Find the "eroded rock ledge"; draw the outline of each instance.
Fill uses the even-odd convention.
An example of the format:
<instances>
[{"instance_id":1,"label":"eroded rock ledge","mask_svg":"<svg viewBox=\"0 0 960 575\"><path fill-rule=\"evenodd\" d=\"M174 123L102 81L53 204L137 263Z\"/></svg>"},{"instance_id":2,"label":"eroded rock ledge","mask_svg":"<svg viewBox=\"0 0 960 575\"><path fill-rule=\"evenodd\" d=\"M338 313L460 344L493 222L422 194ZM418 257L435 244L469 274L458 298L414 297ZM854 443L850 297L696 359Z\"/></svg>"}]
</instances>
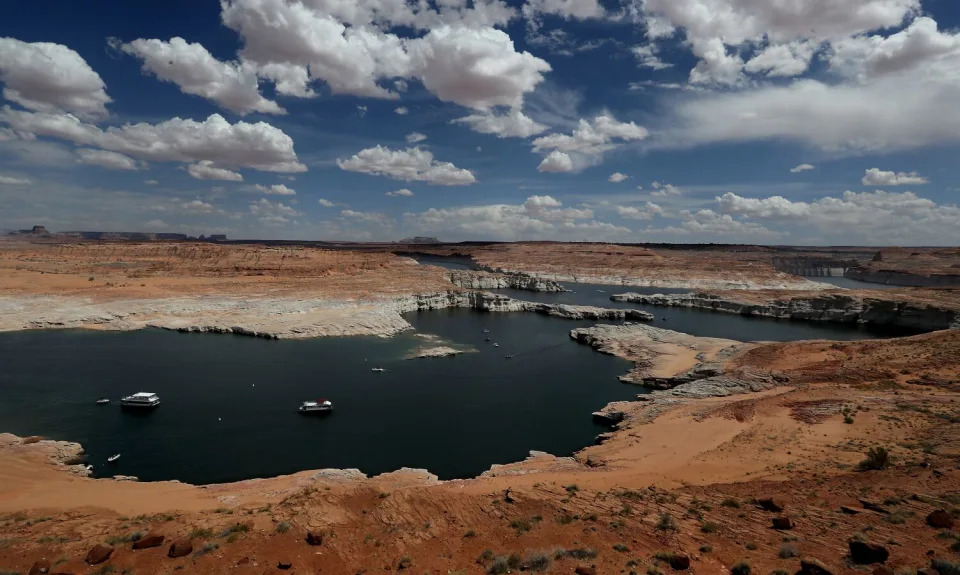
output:
<instances>
[{"instance_id":1,"label":"eroded rock ledge","mask_svg":"<svg viewBox=\"0 0 960 575\"><path fill-rule=\"evenodd\" d=\"M448 278L454 286L467 289L511 289L540 292L562 292L567 291L559 282L535 277L520 273L495 273L464 271L456 271L448 274Z\"/></svg>"},{"instance_id":2,"label":"eroded rock ledge","mask_svg":"<svg viewBox=\"0 0 960 575\"><path fill-rule=\"evenodd\" d=\"M701 292L697 293L669 295L647 295L632 293L611 295L611 300L661 306L694 308L726 313L774 318L842 323L855 323L897 327L930 331L960 327L960 312L928 304L837 293L790 295L773 299L765 303L758 303L740 299L735 295L722 295Z\"/></svg>"},{"instance_id":3,"label":"eroded rock ledge","mask_svg":"<svg viewBox=\"0 0 960 575\"><path fill-rule=\"evenodd\" d=\"M486 292L458 290L448 290L437 292L405 296L393 299L341 300L266 296L208 295L186 298L92 300L87 298L60 296L42 296L0 297L0 331L80 328L114 330L136 330L150 327L187 332L229 333L276 339L363 335L391 336L412 328L401 315L411 311L451 308L465 308L491 312L531 312L569 319L650 321L654 316L643 311L528 302Z\"/></svg>"}]
</instances>

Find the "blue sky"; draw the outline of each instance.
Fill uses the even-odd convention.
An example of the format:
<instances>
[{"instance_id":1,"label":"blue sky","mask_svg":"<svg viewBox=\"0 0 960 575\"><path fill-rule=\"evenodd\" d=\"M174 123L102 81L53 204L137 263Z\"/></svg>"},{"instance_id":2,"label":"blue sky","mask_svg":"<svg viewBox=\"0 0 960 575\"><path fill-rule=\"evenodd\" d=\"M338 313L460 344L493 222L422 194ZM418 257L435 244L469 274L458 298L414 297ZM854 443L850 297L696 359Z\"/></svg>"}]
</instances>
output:
<instances>
[{"instance_id":1,"label":"blue sky","mask_svg":"<svg viewBox=\"0 0 960 575\"><path fill-rule=\"evenodd\" d=\"M826 0L804 3L745 0L265 0L134 2L129 1L18 3L0 23L0 230L42 224L54 230L130 230L228 234L232 237L334 240L394 240L415 234L446 240L541 240L956 245L960 240L959 178L955 167L960 138L960 8L944 0Z\"/></svg>"}]
</instances>

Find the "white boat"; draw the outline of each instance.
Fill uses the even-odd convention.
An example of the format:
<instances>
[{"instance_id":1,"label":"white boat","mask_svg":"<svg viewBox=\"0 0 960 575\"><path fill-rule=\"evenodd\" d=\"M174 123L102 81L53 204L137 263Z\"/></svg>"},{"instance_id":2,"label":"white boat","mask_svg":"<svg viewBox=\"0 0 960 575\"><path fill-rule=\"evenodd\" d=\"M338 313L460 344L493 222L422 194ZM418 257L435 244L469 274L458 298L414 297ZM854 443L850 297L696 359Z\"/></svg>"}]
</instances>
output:
<instances>
[{"instance_id":1,"label":"white boat","mask_svg":"<svg viewBox=\"0 0 960 575\"><path fill-rule=\"evenodd\" d=\"M121 456L121 454L117 453L107 458L107 462L112 463L118 460Z\"/></svg>"},{"instance_id":2,"label":"white boat","mask_svg":"<svg viewBox=\"0 0 960 575\"><path fill-rule=\"evenodd\" d=\"M111 403L109 402L111 401L107 398L100 398L102 399L98 399L96 402L97 405L103 405Z\"/></svg>"},{"instance_id":3,"label":"white boat","mask_svg":"<svg viewBox=\"0 0 960 575\"><path fill-rule=\"evenodd\" d=\"M387 371L383 368L379 367L376 367L371 369L372 372L382 372Z\"/></svg>"},{"instance_id":4,"label":"white boat","mask_svg":"<svg viewBox=\"0 0 960 575\"><path fill-rule=\"evenodd\" d=\"M486 334L490 333L490 330L489 329L485 329L484 328L483 333Z\"/></svg>"},{"instance_id":5,"label":"white boat","mask_svg":"<svg viewBox=\"0 0 960 575\"><path fill-rule=\"evenodd\" d=\"M327 413L332 412L333 408L332 403L328 400L321 399L316 401L304 401L298 409L298 412L302 414Z\"/></svg>"},{"instance_id":6,"label":"white boat","mask_svg":"<svg viewBox=\"0 0 960 575\"><path fill-rule=\"evenodd\" d=\"M493 343L493 347L499 347L499 344L497 343Z\"/></svg>"},{"instance_id":7,"label":"white boat","mask_svg":"<svg viewBox=\"0 0 960 575\"><path fill-rule=\"evenodd\" d=\"M160 403L160 400L157 394L148 392L139 392L132 395L122 398L120 402L121 406L125 408L150 409L157 407Z\"/></svg>"}]
</instances>

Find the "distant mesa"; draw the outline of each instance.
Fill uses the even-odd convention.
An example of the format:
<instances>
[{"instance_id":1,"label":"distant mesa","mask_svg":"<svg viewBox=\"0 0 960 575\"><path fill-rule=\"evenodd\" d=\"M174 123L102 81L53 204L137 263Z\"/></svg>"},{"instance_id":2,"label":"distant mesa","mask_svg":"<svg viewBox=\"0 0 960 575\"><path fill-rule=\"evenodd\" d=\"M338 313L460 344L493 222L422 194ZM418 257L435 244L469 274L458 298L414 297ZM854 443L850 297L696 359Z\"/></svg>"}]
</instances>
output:
<instances>
[{"instance_id":1,"label":"distant mesa","mask_svg":"<svg viewBox=\"0 0 960 575\"><path fill-rule=\"evenodd\" d=\"M442 243L438 238L432 237L416 236L414 237L401 239L400 243L405 244L438 244Z\"/></svg>"},{"instance_id":2,"label":"distant mesa","mask_svg":"<svg viewBox=\"0 0 960 575\"><path fill-rule=\"evenodd\" d=\"M212 234L208 236L201 235L199 238L180 233L126 232L82 231L68 231L52 233L43 226L35 225L31 229L27 229L10 232L10 236L22 236L41 237L59 239L99 240L104 241L179 241L194 240L214 242L226 242L229 238L224 234Z\"/></svg>"}]
</instances>

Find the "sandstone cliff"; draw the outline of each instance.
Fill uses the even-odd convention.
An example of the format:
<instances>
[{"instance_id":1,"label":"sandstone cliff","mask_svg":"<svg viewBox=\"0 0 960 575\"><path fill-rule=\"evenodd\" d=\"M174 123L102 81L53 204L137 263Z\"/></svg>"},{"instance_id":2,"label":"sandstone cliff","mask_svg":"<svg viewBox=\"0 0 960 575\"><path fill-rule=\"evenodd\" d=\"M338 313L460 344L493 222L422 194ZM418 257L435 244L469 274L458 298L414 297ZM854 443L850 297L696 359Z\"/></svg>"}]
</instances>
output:
<instances>
[{"instance_id":1,"label":"sandstone cliff","mask_svg":"<svg viewBox=\"0 0 960 575\"><path fill-rule=\"evenodd\" d=\"M454 271L448 274L448 278L454 286L467 289L512 289L541 292L561 292L566 291L562 285L555 281L538 278L523 274L494 274L483 272Z\"/></svg>"},{"instance_id":2,"label":"sandstone cliff","mask_svg":"<svg viewBox=\"0 0 960 575\"><path fill-rule=\"evenodd\" d=\"M612 301L622 301L650 305L704 309L712 311L774 318L843 323L856 323L897 327L930 331L960 327L960 311L911 301L890 300L867 296L832 293L800 295L773 299L764 303L745 301L732 296L704 293L665 295L645 295L633 293L611 295Z\"/></svg>"}]
</instances>

